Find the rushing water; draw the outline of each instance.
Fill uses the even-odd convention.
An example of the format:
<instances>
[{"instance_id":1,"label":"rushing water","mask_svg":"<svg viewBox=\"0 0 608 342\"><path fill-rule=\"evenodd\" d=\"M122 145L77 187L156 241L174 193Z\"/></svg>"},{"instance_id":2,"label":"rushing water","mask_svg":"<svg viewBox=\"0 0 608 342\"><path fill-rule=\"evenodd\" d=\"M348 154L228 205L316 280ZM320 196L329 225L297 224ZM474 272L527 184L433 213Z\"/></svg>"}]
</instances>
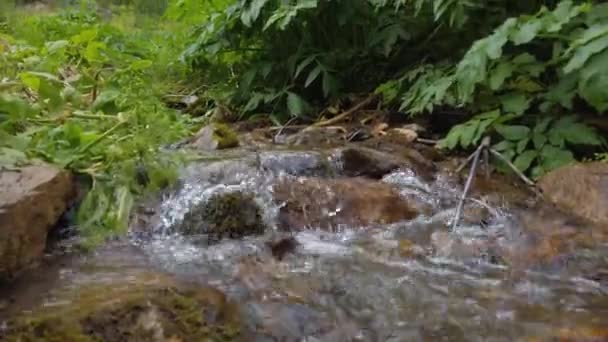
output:
<instances>
[{"instance_id":1,"label":"rushing water","mask_svg":"<svg viewBox=\"0 0 608 342\"><path fill-rule=\"evenodd\" d=\"M209 284L221 289L239 302L252 330L265 331L256 338L260 341L415 341L481 341L544 340L573 331L587 332L608 325L608 246L599 244L592 249L580 249L556 263L540 266L529 264L496 262L485 248L490 240L502 250L515 250L522 241L517 217L507 208L489 208L492 216L483 226L463 224L449 234L445 227L450 223L461 189L446 178L424 181L409 170L399 170L381 179L399 190L401 194L431 209L428 214L411 221L367 227L342 227L335 233L312 229L292 234L298 244L295 252L278 261L273 258L267 245L269 239L280 234L271 228L265 235L221 242L210 246L194 238L182 236L168 229L182 218L187 209L217 192L241 190L252 191L264 209L264 218L272 228L280 204L273 203L272 184L280 177L293 177L297 174L319 174L317 154L268 153L253 161L229 160L203 165L195 165L186 170L180 189L166 197L158 208L160 217L147 228L152 234L134 234L129 242L110 244L92 256L68 260L49 271L40 290L34 287L31 280L16 293L14 307L27 306L18 299L35 293L44 298L46 305L59 305L46 295L48 288L113 281L153 270L170 274L181 280ZM413 246L404 252L404 240Z\"/></svg>"}]
</instances>

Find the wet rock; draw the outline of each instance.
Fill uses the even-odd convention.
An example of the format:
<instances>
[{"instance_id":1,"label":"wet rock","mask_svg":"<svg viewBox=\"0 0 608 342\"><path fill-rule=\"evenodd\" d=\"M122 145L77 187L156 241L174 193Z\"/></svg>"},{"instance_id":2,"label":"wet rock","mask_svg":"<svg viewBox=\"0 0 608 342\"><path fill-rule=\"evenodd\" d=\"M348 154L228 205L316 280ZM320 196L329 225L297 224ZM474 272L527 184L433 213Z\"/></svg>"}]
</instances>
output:
<instances>
[{"instance_id":1,"label":"wet rock","mask_svg":"<svg viewBox=\"0 0 608 342\"><path fill-rule=\"evenodd\" d=\"M127 286L102 287L95 286L81 290L72 298L50 308L40 308L16 318L9 322L6 329L0 333L0 340L10 342L59 341L104 341L108 342L137 341L163 342L168 341L226 341L238 339L241 332L237 306L226 299L224 294L212 288L188 289L175 286L148 286L131 284Z\"/></svg>"},{"instance_id":2,"label":"wet rock","mask_svg":"<svg viewBox=\"0 0 608 342\"><path fill-rule=\"evenodd\" d=\"M595 162L593 163L579 163L562 167L549 173L542 178L538 184L546 199L565 211L570 212L578 216L601 225L608 228L608 163Z\"/></svg>"},{"instance_id":3,"label":"wet rock","mask_svg":"<svg viewBox=\"0 0 608 342\"><path fill-rule=\"evenodd\" d=\"M406 166L416 171L416 173L430 180L437 169L434 160L439 157L437 153L432 147L419 144L411 144L403 142L403 136L399 134L391 134L393 133L374 138L361 143L361 146L392 156L393 160L399 161Z\"/></svg>"},{"instance_id":4,"label":"wet rock","mask_svg":"<svg viewBox=\"0 0 608 342\"><path fill-rule=\"evenodd\" d=\"M260 163L263 170L272 172L276 174L281 173L286 173L295 176L327 176L333 174L333 168L328 159L323 153L311 151L293 151L277 152L270 151L260 153Z\"/></svg>"},{"instance_id":5,"label":"wet rock","mask_svg":"<svg viewBox=\"0 0 608 342\"><path fill-rule=\"evenodd\" d=\"M376 224L386 224L404 220L409 220L417 216L418 212L404 199L390 185L361 178L336 179L297 178L299 179L283 179L276 184L273 189L275 201L282 205L279 213L278 222L279 227L284 230L300 230L310 227L326 229L336 229L343 225L354 227Z\"/></svg>"},{"instance_id":6,"label":"wet rock","mask_svg":"<svg viewBox=\"0 0 608 342\"><path fill-rule=\"evenodd\" d=\"M338 157L341 164L341 173L349 177L357 177L362 176L377 179L381 178L385 175L401 167L408 166L408 161L392 155L367 148L357 147L349 147L338 152Z\"/></svg>"},{"instance_id":7,"label":"wet rock","mask_svg":"<svg viewBox=\"0 0 608 342\"><path fill-rule=\"evenodd\" d=\"M398 249L399 253L402 257L409 258L413 258L421 256L423 256L425 253L424 249L420 246L416 245L413 241L406 239L401 239L398 243Z\"/></svg>"},{"instance_id":8,"label":"wet rock","mask_svg":"<svg viewBox=\"0 0 608 342\"><path fill-rule=\"evenodd\" d=\"M278 143L282 143L293 146L329 147L344 143L346 130L341 127L314 127L310 126L295 134L276 140Z\"/></svg>"},{"instance_id":9,"label":"wet rock","mask_svg":"<svg viewBox=\"0 0 608 342\"><path fill-rule=\"evenodd\" d=\"M512 233L510 239L501 245L503 258L516 269L525 269L531 266L547 265L560 267L560 263L564 263L568 256L581 249L591 248L608 240L608 233L591 226L584 221L561 212L550 206L540 204L536 207L519 211L517 215L520 227L516 234Z\"/></svg>"},{"instance_id":10,"label":"wet rock","mask_svg":"<svg viewBox=\"0 0 608 342\"><path fill-rule=\"evenodd\" d=\"M67 207L74 194L74 187L71 176L68 172L49 166L29 166L13 171L0 171L0 278L15 276L20 270L33 264L43 255L49 230L53 227Z\"/></svg>"},{"instance_id":11,"label":"wet rock","mask_svg":"<svg viewBox=\"0 0 608 342\"><path fill-rule=\"evenodd\" d=\"M260 234L264 232L265 225L262 219L261 209L254 199L253 195L240 192L230 192L212 195L208 200L194 208L186 214L180 228L186 234L209 234L211 241L221 240L223 237L238 238L249 235Z\"/></svg>"},{"instance_id":12,"label":"wet rock","mask_svg":"<svg viewBox=\"0 0 608 342\"><path fill-rule=\"evenodd\" d=\"M436 231L431 234L431 245L435 256L447 258L451 258L463 260L480 259L484 259L489 262L496 263L500 263L501 259L492 242L482 238L467 238L460 236L456 233L440 230L442 231Z\"/></svg>"},{"instance_id":13,"label":"wet rock","mask_svg":"<svg viewBox=\"0 0 608 342\"><path fill-rule=\"evenodd\" d=\"M218 123L214 123L203 127L190 141L190 146L197 149L208 151L237 147L239 143L237 134L227 125Z\"/></svg>"},{"instance_id":14,"label":"wet rock","mask_svg":"<svg viewBox=\"0 0 608 342\"><path fill-rule=\"evenodd\" d=\"M278 260L281 261L288 254L295 252L298 245L298 241L292 236L280 238L267 242L269 243L266 244L270 247L272 255Z\"/></svg>"}]
</instances>

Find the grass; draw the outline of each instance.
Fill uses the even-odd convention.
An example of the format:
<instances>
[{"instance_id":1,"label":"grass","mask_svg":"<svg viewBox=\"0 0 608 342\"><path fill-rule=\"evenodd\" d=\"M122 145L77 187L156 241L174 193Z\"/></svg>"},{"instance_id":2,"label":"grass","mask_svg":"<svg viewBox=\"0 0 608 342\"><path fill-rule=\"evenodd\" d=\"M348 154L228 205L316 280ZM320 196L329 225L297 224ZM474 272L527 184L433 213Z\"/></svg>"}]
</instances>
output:
<instances>
[{"instance_id":1,"label":"grass","mask_svg":"<svg viewBox=\"0 0 608 342\"><path fill-rule=\"evenodd\" d=\"M182 155L177 152L162 152L160 147L182 139L193 132L196 125L189 117L167 107L162 100L162 95L174 92L185 77L187 69L177 61L187 39L189 28L176 22L137 15L130 9L117 7L110 21L105 21L92 11L76 8L30 13L19 9L6 14L0 31L0 167L12 167L40 161L66 168L80 175L90 189L78 211L77 222L86 245L94 245L111 236L125 232L133 203L139 196L166 186L175 180Z\"/></svg>"}]
</instances>

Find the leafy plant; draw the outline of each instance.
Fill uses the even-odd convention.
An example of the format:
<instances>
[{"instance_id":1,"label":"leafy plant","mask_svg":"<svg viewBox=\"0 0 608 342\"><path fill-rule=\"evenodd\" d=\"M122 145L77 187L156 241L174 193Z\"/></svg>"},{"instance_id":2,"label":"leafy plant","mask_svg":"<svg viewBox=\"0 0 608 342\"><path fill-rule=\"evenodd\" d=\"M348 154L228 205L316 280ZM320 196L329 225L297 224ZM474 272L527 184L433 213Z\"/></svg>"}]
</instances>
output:
<instances>
[{"instance_id":1,"label":"leafy plant","mask_svg":"<svg viewBox=\"0 0 608 342\"><path fill-rule=\"evenodd\" d=\"M167 44L165 28L147 27L143 30L130 26L124 31L115 23L102 21L91 11L68 10L63 12L40 15L25 15L17 11L7 17L9 33L0 37L0 88L0 167L14 167L38 159L69 169L90 179L90 189L79 210L78 223L88 243L100 241L109 235L125 231L134 199L141 194L164 187L176 178L176 170L181 158L179 153L164 154L159 148L184 137L192 131L192 124L187 118L166 107L159 97L170 85L170 81L183 75L183 71L166 61L176 59L183 46Z\"/></svg>"}]
</instances>

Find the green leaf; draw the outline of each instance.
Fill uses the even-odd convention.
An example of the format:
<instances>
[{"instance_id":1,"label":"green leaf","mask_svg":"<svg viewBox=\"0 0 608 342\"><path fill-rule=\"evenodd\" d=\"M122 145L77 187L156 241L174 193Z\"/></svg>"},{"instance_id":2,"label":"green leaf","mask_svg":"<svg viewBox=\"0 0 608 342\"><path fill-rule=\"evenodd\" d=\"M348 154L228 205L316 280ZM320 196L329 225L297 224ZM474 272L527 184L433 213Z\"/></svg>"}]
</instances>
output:
<instances>
[{"instance_id":1,"label":"green leaf","mask_svg":"<svg viewBox=\"0 0 608 342\"><path fill-rule=\"evenodd\" d=\"M524 138L518 142L516 150L517 153L521 153L526 150L527 147L530 141L530 139L528 138Z\"/></svg>"},{"instance_id":2,"label":"green leaf","mask_svg":"<svg viewBox=\"0 0 608 342\"><path fill-rule=\"evenodd\" d=\"M102 91L98 96L95 101L92 105L92 108L96 110L107 110L105 109L113 110L115 105L115 101L119 98L120 94L119 90L111 88Z\"/></svg>"},{"instance_id":3,"label":"green leaf","mask_svg":"<svg viewBox=\"0 0 608 342\"><path fill-rule=\"evenodd\" d=\"M324 70L323 75L323 83L322 85L324 96L327 97L331 94L337 92L338 90L338 82L336 78L330 73ZM389 99L386 100L389 101Z\"/></svg>"},{"instance_id":4,"label":"green leaf","mask_svg":"<svg viewBox=\"0 0 608 342\"><path fill-rule=\"evenodd\" d=\"M573 154L569 151L564 149L555 147L550 145L545 145L541 151L541 165L543 169L547 172L551 171L555 169L568 164L575 161Z\"/></svg>"},{"instance_id":5,"label":"green leaf","mask_svg":"<svg viewBox=\"0 0 608 342\"><path fill-rule=\"evenodd\" d=\"M458 144L460 140L460 134L461 136L460 129L461 131L463 125L457 125L451 128L451 129L445 138L439 141L438 146L441 149L446 148L450 150L454 149Z\"/></svg>"},{"instance_id":6,"label":"green leaf","mask_svg":"<svg viewBox=\"0 0 608 342\"><path fill-rule=\"evenodd\" d=\"M152 66L153 64L154 63L150 60L145 59L141 60L138 60L131 63L130 68L131 69L135 71L143 70L148 68Z\"/></svg>"},{"instance_id":7,"label":"green leaf","mask_svg":"<svg viewBox=\"0 0 608 342\"><path fill-rule=\"evenodd\" d=\"M502 152L508 150L514 149L515 146L513 142L506 140L504 140L499 143L494 145L492 148L497 151L500 152Z\"/></svg>"},{"instance_id":8,"label":"green leaf","mask_svg":"<svg viewBox=\"0 0 608 342\"><path fill-rule=\"evenodd\" d=\"M534 129L534 133L541 134L539 133L544 133L547 129L549 125L553 120L554 119L550 117L546 117L542 119L535 125Z\"/></svg>"},{"instance_id":9,"label":"green leaf","mask_svg":"<svg viewBox=\"0 0 608 342\"><path fill-rule=\"evenodd\" d=\"M594 56L593 56L580 72L580 80L578 86L578 93L590 104L598 111L601 112L608 110L608 49Z\"/></svg>"},{"instance_id":10,"label":"green leaf","mask_svg":"<svg viewBox=\"0 0 608 342\"><path fill-rule=\"evenodd\" d=\"M244 112L249 112L258 108L261 102L264 98L264 95L259 93L253 93L253 94L250 98L246 104L243 109Z\"/></svg>"},{"instance_id":11,"label":"green leaf","mask_svg":"<svg viewBox=\"0 0 608 342\"><path fill-rule=\"evenodd\" d=\"M527 171L530 167L532 163L537 157L538 155L536 151L530 150L521 154L517 157L513 163L517 168L519 171L523 172Z\"/></svg>"},{"instance_id":12,"label":"green leaf","mask_svg":"<svg viewBox=\"0 0 608 342\"><path fill-rule=\"evenodd\" d=\"M590 43L576 49L573 56L563 69L566 74L567 74L580 68L585 64L590 57L608 48L608 33L606 35L600 38L594 40Z\"/></svg>"},{"instance_id":13,"label":"green leaf","mask_svg":"<svg viewBox=\"0 0 608 342\"><path fill-rule=\"evenodd\" d=\"M303 70L305 68L311 63L313 62L316 57L316 55L311 55L303 60L297 67L294 76L296 79Z\"/></svg>"},{"instance_id":14,"label":"green leaf","mask_svg":"<svg viewBox=\"0 0 608 342\"><path fill-rule=\"evenodd\" d=\"M530 130L528 127L519 125L496 125L495 128L498 133L508 140L515 141L519 141L529 136Z\"/></svg>"},{"instance_id":15,"label":"green leaf","mask_svg":"<svg viewBox=\"0 0 608 342\"><path fill-rule=\"evenodd\" d=\"M500 62L497 66L490 74L489 81L490 88L493 90L497 90L501 88L505 80L510 77L515 69L514 64L506 62Z\"/></svg>"},{"instance_id":16,"label":"green leaf","mask_svg":"<svg viewBox=\"0 0 608 342\"><path fill-rule=\"evenodd\" d=\"M533 142L535 149L539 150L544 146L548 139L547 138L543 133L534 133L533 138Z\"/></svg>"},{"instance_id":17,"label":"green leaf","mask_svg":"<svg viewBox=\"0 0 608 342\"><path fill-rule=\"evenodd\" d=\"M298 95L292 92L288 92L287 101L287 106L291 115L294 116L300 116L304 114L307 106L305 100L304 100Z\"/></svg>"},{"instance_id":18,"label":"green leaf","mask_svg":"<svg viewBox=\"0 0 608 342\"><path fill-rule=\"evenodd\" d=\"M510 93L506 95L501 96L500 99L503 109L504 113L513 113L517 115L521 115L529 108L531 99L527 97L524 93L517 92L515 93Z\"/></svg>"},{"instance_id":19,"label":"green leaf","mask_svg":"<svg viewBox=\"0 0 608 342\"><path fill-rule=\"evenodd\" d=\"M35 91L39 91L41 81L40 78L30 73L26 72L27 73L23 73L19 74L19 76L24 85L25 85Z\"/></svg>"},{"instance_id":20,"label":"green leaf","mask_svg":"<svg viewBox=\"0 0 608 342\"><path fill-rule=\"evenodd\" d=\"M601 139L594 128L579 122L573 122L574 117L565 117L556 122L552 130L556 130L566 142L573 144L598 146L602 144Z\"/></svg>"},{"instance_id":21,"label":"green leaf","mask_svg":"<svg viewBox=\"0 0 608 342\"><path fill-rule=\"evenodd\" d=\"M516 32L512 34L511 39L515 45L520 45L528 43L534 39L538 33L542 26L542 21L535 19L530 20L524 24L520 26Z\"/></svg>"},{"instance_id":22,"label":"green leaf","mask_svg":"<svg viewBox=\"0 0 608 342\"><path fill-rule=\"evenodd\" d=\"M310 84L314 82L317 77L318 77L322 70L322 69L321 65L317 65L309 74L305 82L305 88L307 88Z\"/></svg>"},{"instance_id":23,"label":"green leaf","mask_svg":"<svg viewBox=\"0 0 608 342\"><path fill-rule=\"evenodd\" d=\"M69 41L65 40L56 40L58 41L45 42L45 47L48 53L51 54L63 49L69 45Z\"/></svg>"},{"instance_id":24,"label":"green leaf","mask_svg":"<svg viewBox=\"0 0 608 342\"><path fill-rule=\"evenodd\" d=\"M257 19L262 9L266 4L269 0L252 0L249 6L243 6L241 16L241 20L245 26L250 27Z\"/></svg>"},{"instance_id":25,"label":"green leaf","mask_svg":"<svg viewBox=\"0 0 608 342\"><path fill-rule=\"evenodd\" d=\"M104 43L98 42L90 42L87 46L83 55L89 62L103 62L105 59L101 52L106 49L106 45Z\"/></svg>"},{"instance_id":26,"label":"green leaf","mask_svg":"<svg viewBox=\"0 0 608 342\"><path fill-rule=\"evenodd\" d=\"M474 144L476 134L479 128L479 122L474 122L463 126L460 133L460 143L462 147L466 148Z\"/></svg>"}]
</instances>

